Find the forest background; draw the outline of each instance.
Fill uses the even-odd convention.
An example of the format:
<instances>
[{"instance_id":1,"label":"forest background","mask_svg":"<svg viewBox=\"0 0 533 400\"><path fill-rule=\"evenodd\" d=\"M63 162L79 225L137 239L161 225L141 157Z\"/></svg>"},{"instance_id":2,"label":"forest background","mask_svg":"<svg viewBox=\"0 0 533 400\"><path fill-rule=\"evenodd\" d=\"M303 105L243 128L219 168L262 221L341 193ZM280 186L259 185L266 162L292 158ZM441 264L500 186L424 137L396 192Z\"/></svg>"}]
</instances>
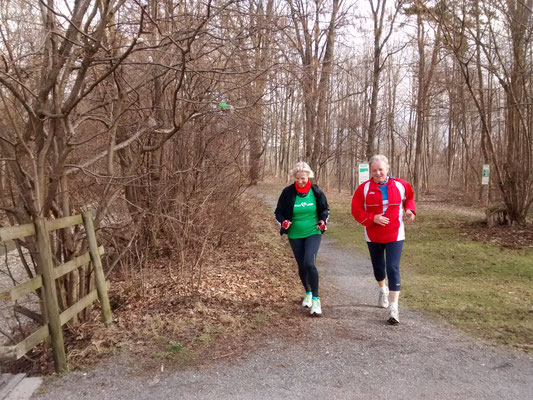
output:
<instances>
[{"instance_id":1,"label":"forest background","mask_svg":"<svg viewBox=\"0 0 533 400\"><path fill-rule=\"evenodd\" d=\"M436 1L338 0L195 0L185 1L163 0L5 0L0 3L0 208L3 225L24 224L39 217L60 218L93 207L100 238L106 248L106 273L140 288L136 294L148 297L146 268L156 260L181 296L199 292L206 275L205 266L219 250L231 245L245 228L236 223L250 210L243 206L245 188L273 175L285 181L294 162L305 159L315 171L318 183L327 190L353 192L357 184L357 165L378 152L389 156L392 173L413 183L418 200L433 196L486 206L489 223L526 227L533 198L533 19L533 0ZM83 229L62 229L52 238L53 252L58 264L84 252ZM60 306L64 309L91 290L92 278L90 268L67 275L60 283ZM15 243L29 277L38 272L35 242L29 239ZM481 185L482 166L490 164L490 185ZM91 320L90 312L78 317L71 328ZM32 314L19 307L19 318L31 318Z\"/></svg>"}]
</instances>

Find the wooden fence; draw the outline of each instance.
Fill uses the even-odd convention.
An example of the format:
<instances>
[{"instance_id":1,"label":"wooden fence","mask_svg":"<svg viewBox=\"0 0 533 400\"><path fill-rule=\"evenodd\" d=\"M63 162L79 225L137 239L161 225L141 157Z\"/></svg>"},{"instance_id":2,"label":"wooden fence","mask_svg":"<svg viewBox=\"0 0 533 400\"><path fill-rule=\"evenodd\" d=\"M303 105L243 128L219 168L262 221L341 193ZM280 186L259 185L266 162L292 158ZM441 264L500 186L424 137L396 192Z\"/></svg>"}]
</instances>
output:
<instances>
[{"instance_id":1,"label":"wooden fence","mask_svg":"<svg viewBox=\"0 0 533 400\"><path fill-rule=\"evenodd\" d=\"M17 239L35 235L37 240L39 263L41 274L0 294L0 299L15 301L43 287L43 317L46 323L15 346L0 346L0 360L17 360L50 336L53 357L56 371L60 372L68 370L63 338L62 326L87 307L98 298L101 306L104 323L109 326L113 320L107 291L109 283L105 281L100 255L104 254L104 248L97 244L92 214L89 210L82 214L53 220L39 219L33 223L16 226L0 228L0 242ZM55 280L90 262L93 264L96 288L60 314L58 302ZM89 251L61 265L54 266L52 255L49 232L79 224L84 224L88 242Z\"/></svg>"}]
</instances>

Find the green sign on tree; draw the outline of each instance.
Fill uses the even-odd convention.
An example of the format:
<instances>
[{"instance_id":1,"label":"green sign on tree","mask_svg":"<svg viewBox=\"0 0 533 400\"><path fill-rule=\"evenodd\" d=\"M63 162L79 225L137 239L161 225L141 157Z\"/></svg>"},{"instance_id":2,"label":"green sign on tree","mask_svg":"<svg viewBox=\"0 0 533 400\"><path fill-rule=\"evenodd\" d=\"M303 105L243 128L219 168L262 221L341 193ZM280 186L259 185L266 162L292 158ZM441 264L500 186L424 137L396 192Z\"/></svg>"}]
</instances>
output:
<instances>
[{"instance_id":1,"label":"green sign on tree","mask_svg":"<svg viewBox=\"0 0 533 400\"><path fill-rule=\"evenodd\" d=\"M485 164L483 165L482 176L482 180L481 184L483 185L487 185L489 184L489 180L490 168L489 164Z\"/></svg>"}]
</instances>

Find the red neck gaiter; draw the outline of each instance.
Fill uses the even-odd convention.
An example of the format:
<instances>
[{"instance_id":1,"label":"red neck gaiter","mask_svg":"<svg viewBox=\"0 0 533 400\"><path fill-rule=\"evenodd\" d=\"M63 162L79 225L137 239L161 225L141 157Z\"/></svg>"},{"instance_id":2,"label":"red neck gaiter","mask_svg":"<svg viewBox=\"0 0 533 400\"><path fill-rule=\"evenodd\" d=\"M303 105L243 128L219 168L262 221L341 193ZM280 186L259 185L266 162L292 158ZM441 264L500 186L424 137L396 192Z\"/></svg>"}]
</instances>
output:
<instances>
[{"instance_id":1,"label":"red neck gaiter","mask_svg":"<svg viewBox=\"0 0 533 400\"><path fill-rule=\"evenodd\" d=\"M305 193L309 192L309 191L311 187L311 182L308 180L307 184L303 187L299 187L297 183L295 181L295 187L297 192L300 193Z\"/></svg>"}]
</instances>

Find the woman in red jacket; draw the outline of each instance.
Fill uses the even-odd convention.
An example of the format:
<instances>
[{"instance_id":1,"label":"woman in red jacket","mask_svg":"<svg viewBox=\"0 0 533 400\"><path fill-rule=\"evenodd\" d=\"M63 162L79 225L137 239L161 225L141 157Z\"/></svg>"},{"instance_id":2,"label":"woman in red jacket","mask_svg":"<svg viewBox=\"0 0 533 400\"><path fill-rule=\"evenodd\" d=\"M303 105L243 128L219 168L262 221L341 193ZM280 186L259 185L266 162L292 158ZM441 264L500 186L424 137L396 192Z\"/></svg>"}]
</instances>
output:
<instances>
[{"instance_id":1,"label":"woman in red jacket","mask_svg":"<svg viewBox=\"0 0 533 400\"><path fill-rule=\"evenodd\" d=\"M382 155L374 155L369 162L371 179L359 185L354 194L352 201L351 211L354 218L365 227L365 236L369 250L375 277L379 286L378 307L389 308L390 313L389 324L399 324L398 300L401 286L399 266L402 248L405 237L405 232L403 220L404 210L408 221L414 221L416 212L414 200L414 192L410 184L403 180L390 176L388 159ZM388 287L384 281L388 277Z\"/></svg>"}]
</instances>

